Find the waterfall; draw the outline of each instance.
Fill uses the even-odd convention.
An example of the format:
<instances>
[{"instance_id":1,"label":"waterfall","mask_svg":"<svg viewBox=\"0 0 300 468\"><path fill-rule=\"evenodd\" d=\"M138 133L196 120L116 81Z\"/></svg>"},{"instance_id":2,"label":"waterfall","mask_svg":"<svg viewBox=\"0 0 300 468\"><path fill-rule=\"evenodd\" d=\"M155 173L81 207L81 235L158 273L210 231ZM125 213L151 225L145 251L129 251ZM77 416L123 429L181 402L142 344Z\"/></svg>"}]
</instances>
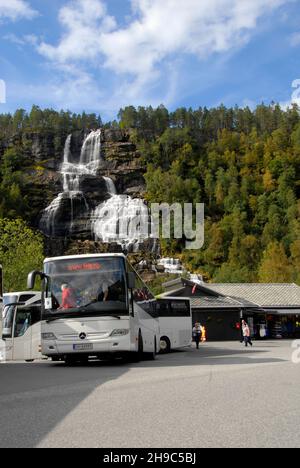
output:
<instances>
[{"instance_id":1,"label":"waterfall","mask_svg":"<svg viewBox=\"0 0 300 468\"><path fill-rule=\"evenodd\" d=\"M71 144L72 136L70 133L67 138L65 143L64 152L64 158L63 160L65 164L69 163L69 161L71 153Z\"/></svg>"},{"instance_id":2,"label":"waterfall","mask_svg":"<svg viewBox=\"0 0 300 468\"><path fill-rule=\"evenodd\" d=\"M161 258L158 264L164 266L165 270L166 273L170 273L181 274L184 272L184 269L182 264L180 260L175 258Z\"/></svg>"},{"instance_id":3,"label":"waterfall","mask_svg":"<svg viewBox=\"0 0 300 468\"><path fill-rule=\"evenodd\" d=\"M56 215L61 205L64 194L62 193L58 195L44 211L40 222L40 227L42 231L51 236L54 236L56 231L55 232L56 226Z\"/></svg>"},{"instance_id":4,"label":"waterfall","mask_svg":"<svg viewBox=\"0 0 300 468\"><path fill-rule=\"evenodd\" d=\"M114 183L113 180L107 177L103 177L103 178L105 181L108 194L112 195L110 196L117 195L117 191Z\"/></svg>"},{"instance_id":5,"label":"waterfall","mask_svg":"<svg viewBox=\"0 0 300 468\"><path fill-rule=\"evenodd\" d=\"M81 187L84 180L87 176L92 178L101 177L98 172L102 159L101 148L101 130L91 132L86 136L82 145L79 161L75 163L72 157L72 134L67 137L65 144L62 164L60 170L63 181L63 190L43 212L40 224L41 230L47 235L52 237L69 235L84 232L85 236L89 232L92 238L107 243L115 242L128 251L137 251L141 243L149 237L149 226L150 218L148 208L142 199L135 199L125 195L118 195L114 181L107 176L103 176L106 189L103 195L102 199L109 197L106 201L101 203L93 211L89 206Z\"/></svg>"},{"instance_id":6,"label":"waterfall","mask_svg":"<svg viewBox=\"0 0 300 468\"><path fill-rule=\"evenodd\" d=\"M81 192L80 191L80 175L75 173L74 174L70 173L62 173L63 175L63 186L64 192L75 193Z\"/></svg>"},{"instance_id":7,"label":"waterfall","mask_svg":"<svg viewBox=\"0 0 300 468\"><path fill-rule=\"evenodd\" d=\"M72 234L74 222L74 204L76 203L82 211L89 212L89 207L83 192L80 189L80 183L82 175L95 175L101 160L101 130L97 130L89 133L85 138L82 147L79 164L71 162L71 152L72 134L68 135L64 148L63 161L60 170L63 180L63 193L60 193L44 211L40 223L41 230L50 236L55 236L58 229L56 221L59 213L63 208L63 204L69 203L69 214L70 220L66 219L65 223L69 223L69 232Z\"/></svg>"},{"instance_id":8,"label":"waterfall","mask_svg":"<svg viewBox=\"0 0 300 468\"><path fill-rule=\"evenodd\" d=\"M80 161L80 166L82 166L93 173L98 169L99 162L101 159L101 129L96 131L92 131L87 137L84 142L81 150Z\"/></svg>"},{"instance_id":9,"label":"waterfall","mask_svg":"<svg viewBox=\"0 0 300 468\"><path fill-rule=\"evenodd\" d=\"M148 238L149 218L149 213L148 208L141 199L132 199L131 197L123 195L113 195L110 199L98 206L95 210L92 216L92 232L95 239L106 243L115 242L129 250L136 250L141 242Z\"/></svg>"}]
</instances>

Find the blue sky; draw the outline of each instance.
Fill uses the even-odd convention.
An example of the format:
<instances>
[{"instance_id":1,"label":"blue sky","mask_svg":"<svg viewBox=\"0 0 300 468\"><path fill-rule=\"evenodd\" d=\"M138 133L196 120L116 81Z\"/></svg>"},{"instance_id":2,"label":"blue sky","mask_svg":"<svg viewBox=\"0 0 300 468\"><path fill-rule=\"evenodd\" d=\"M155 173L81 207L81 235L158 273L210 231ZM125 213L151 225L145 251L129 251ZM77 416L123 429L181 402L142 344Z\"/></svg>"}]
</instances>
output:
<instances>
[{"instance_id":1,"label":"blue sky","mask_svg":"<svg viewBox=\"0 0 300 468\"><path fill-rule=\"evenodd\" d=\"M131 104L156 106L163 102L170 110L180 106L192 107L226 105L254 106L258 103L275 101L283 104L291 102L292 82L300 77L300 0L184 0L64 0L0 0L0 78L6 82L7 92L6 103L0 103L0 112L11 112L20 107L28 109L34 104L44 107L62 108L77 112L83 111L100 113L105 120L115 118L120 107Z\"/></svg>"}]
</instances>

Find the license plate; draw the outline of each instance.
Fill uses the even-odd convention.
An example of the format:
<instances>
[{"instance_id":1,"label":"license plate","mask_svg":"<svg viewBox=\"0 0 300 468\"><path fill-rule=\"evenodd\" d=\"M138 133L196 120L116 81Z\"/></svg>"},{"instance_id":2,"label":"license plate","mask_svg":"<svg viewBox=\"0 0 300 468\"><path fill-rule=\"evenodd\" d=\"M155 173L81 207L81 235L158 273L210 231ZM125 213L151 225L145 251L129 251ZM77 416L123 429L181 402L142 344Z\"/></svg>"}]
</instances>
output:
<instances>
[{"instance_id":1,"label":"license plate","mask_svg":"<svg viewBox=\"0 0 300 468\"><path fill-rule=\"evenodd\" d=\"M73 350L76 351L86 351L93 350L93 345L91 344L80 344L76 345L73 345Z\"/></svg>"}]
</instances>

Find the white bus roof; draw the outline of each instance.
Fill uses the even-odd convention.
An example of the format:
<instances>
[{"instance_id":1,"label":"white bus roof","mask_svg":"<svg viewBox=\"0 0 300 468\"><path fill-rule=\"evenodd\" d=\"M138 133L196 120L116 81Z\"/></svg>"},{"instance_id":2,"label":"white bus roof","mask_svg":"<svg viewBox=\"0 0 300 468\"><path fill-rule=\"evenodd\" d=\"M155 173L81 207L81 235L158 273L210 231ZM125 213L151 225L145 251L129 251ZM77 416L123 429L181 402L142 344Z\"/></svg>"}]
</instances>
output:
<instances>
[{"instance_id":1,"label":"white bus roof","mask_svg":"<svg viewBox=\"0 0 300 468\"><path fill-rule=\"evenodd\" d=\"M45 258L44 263L45 263L52 261L69 260L75 259L73 260L80 259L99 258L107 258L116 257L123 258L127 259L125 255L121 253L113 253L109 254L95 254L75 255L56 257Z\"/></svg>"}]
</instances>

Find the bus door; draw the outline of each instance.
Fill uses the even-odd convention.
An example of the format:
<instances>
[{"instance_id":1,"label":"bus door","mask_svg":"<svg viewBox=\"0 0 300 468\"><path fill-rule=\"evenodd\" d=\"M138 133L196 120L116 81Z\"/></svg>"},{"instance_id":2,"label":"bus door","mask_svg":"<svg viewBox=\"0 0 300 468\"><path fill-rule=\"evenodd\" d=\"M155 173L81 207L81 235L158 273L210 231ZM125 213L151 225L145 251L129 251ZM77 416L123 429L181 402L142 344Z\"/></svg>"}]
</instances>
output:
<instances>
[{"instance_id":1,"label":"bus door","mask_svg":"<svg viewBox=\"0 0 300 468\"><path fill-rule=\"evenodd\" d=\"M2 337L5 343L5 354L4 359L8 361L14 361L18 360L23 361L29 361L41 358L40 348L41 344L41 323L40 319L41 315L41 310L40 306L32 306L27 308L23 307L18 307L14 304L5 307L4 313Z\"/></svg>"},{"instance_id":2,"label":"bus door","mask_svg":"<svg viewBox=\"0 0 300 468\"><path fill-rule=\"evenodd\" d=\"M29 310L24 309L20 308L16 308L15 314L13 334L12 345L12 360L32 360L32 335L31 318L31 314Z\"/></svg>"},{"instance_id":3,"label":"bus door","mask_svg":"<svg viewBox=\"0 0 300 468\"><path fill-rule=\"evenodd\" d=\"M16 308L14 323L13 340L13 360L33 360L41 358L41 354L40 350L41 346L41 306L31 306L24 308Z\"/></svg>"},{"instance_id":4,"label":"bus door","mask_svg":"<svg viewBox=\"0 0 300 468\"><path fill-rule=\"evenodd\" d=\"M3 359L7 361L13 361L13 334L14 320L16 307L15 303L4 307L3 314L3 319L2 338L4 342L4 348Z\"/></svg>"}]
</instances>

